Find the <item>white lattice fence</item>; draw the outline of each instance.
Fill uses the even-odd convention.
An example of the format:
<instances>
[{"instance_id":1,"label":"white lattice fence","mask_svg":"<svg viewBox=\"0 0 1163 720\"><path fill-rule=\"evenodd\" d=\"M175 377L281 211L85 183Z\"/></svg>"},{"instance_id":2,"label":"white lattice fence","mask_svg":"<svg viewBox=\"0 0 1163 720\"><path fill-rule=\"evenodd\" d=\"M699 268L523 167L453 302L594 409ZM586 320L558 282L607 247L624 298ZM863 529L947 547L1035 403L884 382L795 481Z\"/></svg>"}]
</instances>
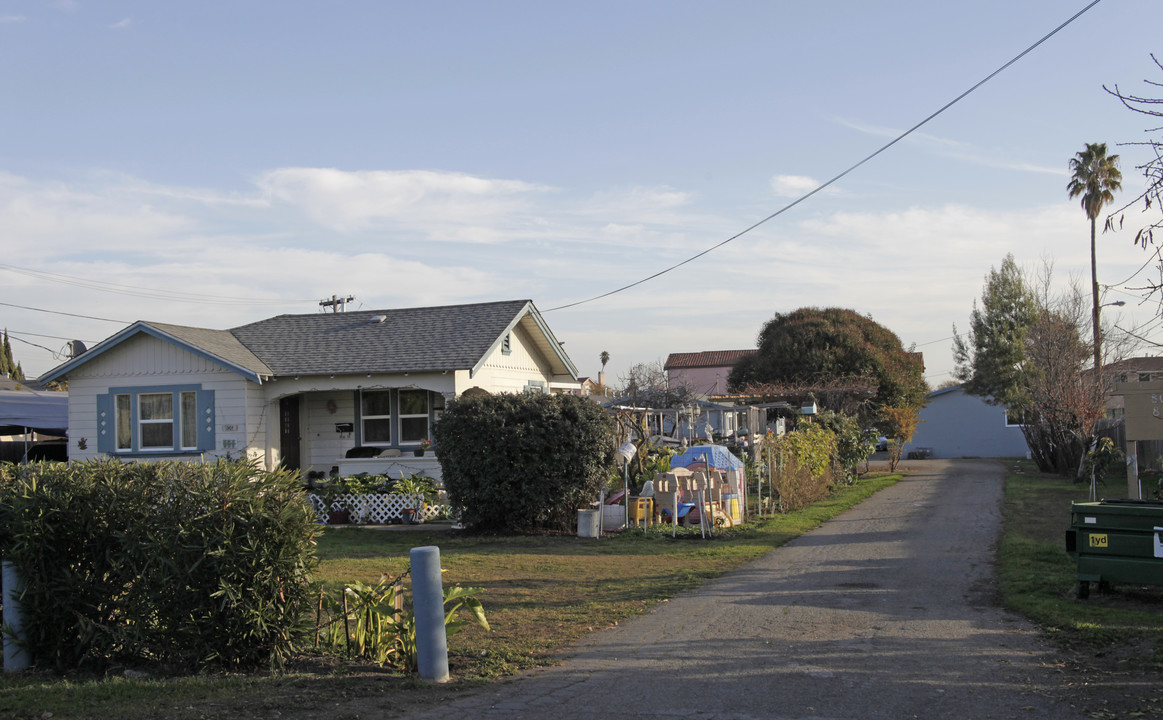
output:
<instances>
[{"instance_id":1,"label":"white lattice fence","mask_svg":"<svg viewBox=\"0 0 1163 720\"><path fill-rule=\"evenodd\" d=\"M332 506L326 510L345 508L351 510L351 522L359 524L385 524L392 520L400 520L403 516L403 510L420 508L423 504L424 495L376 494L338 495ZM420 516L420 520L430 520L443 514L448 506L442 505L429 505L424 507ZM309 494L308 498L315 509L320 522L327 522L327 513L323 506L323 502L315 494Z\"/></svg>"}]
</instances>

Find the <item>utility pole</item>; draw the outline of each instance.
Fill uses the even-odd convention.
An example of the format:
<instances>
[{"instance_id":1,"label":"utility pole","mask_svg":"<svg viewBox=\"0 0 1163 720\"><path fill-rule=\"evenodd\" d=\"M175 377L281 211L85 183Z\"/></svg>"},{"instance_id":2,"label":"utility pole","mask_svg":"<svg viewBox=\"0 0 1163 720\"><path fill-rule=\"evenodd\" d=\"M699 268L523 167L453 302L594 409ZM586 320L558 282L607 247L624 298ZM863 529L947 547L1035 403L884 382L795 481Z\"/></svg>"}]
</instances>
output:
<instances>
[{"instance_id":1,"label":"utility pole","mask_svg":"<svg viewBox=\"0 0 1163 720\"><path fill-rule=\"evenodd\" d=\"M335 295L333 295L330 300L321 300L318 304L322 307L331 307L334 314L341 311L340 308L346 309L345 308L346 303L354 301L354 297L349 295L345 298L341 298Z\"/></svg>"}]
</instances>

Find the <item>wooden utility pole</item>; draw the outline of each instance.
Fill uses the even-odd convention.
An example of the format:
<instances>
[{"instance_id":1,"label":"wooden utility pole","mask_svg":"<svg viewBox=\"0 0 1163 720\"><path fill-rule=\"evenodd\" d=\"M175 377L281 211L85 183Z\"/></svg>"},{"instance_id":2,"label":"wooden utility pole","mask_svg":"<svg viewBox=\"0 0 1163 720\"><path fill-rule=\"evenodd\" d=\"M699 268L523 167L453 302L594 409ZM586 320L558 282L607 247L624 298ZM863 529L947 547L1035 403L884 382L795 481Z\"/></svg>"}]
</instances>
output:
<instances>
[{"instance_id":1,"label":"wooden utility pole","mask_svg":"<svg viewBox=\"0 0 1163 720\"><path fill-rule=\"evenodd\" d=\"M330 300L325 299L320 301L319 304L322 307L331 307L334 314L341 311L340 308L346 309L345 308L346 303L354 301L354 297L349 295L345 298L341 298L335 295L333 295Z\"/></svg>"}]
</instances>

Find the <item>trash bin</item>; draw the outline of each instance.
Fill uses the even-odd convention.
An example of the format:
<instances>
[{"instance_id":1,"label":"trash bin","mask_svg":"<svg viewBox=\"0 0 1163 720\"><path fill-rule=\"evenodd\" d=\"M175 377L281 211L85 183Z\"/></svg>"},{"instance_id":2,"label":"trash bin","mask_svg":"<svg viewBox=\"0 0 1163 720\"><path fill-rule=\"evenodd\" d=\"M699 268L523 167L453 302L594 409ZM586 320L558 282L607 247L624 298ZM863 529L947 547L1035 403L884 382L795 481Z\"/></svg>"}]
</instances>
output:
<instances>
[{"instance_id":1,"label":"trash bin","mask_svg":"<svg viewBox=\"0 0 1163 720\"><path fill-rule=\"evenodd\" d=\"M1090 583L1120 583L1163 586L1163 501L1105 499L1098 502L1072 502L1072 523L1066 534L1066 551L1077 560L1078 597L1083 599L1089 596Z\"/></svg>"},{"instance_id":2,"label":"trash bin","mask_svg":"<svg viewBox=\"0 0 1163 720\"><path fill-rule=\"evenodd\" d=\"M600 510L594 509L578 509L578 537L598 538L600 534Z\"/></svg>"},{"instance_id":3,"label":"trash bin","mask_svg":"<svg viewBox=\"0 0 1163 720\"><path fill-rule=\"evenodd\" d=\"M620 530L624 529L626 525L626 515L627 511L625 506L619 504L617 505L606 505L602 506L602 526L606 531Z\"/></svg>"}]
</instances>

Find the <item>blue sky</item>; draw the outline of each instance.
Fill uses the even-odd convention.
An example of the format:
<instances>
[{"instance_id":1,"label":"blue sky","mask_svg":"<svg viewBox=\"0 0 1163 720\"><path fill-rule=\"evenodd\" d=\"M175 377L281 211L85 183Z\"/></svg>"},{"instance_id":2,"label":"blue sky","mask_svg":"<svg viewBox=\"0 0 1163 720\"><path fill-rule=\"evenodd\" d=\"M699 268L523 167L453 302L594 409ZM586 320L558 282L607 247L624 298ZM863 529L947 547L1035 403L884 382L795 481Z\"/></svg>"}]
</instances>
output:
<instances>
[{"instance_id":1,"label":"blue sky","mask_svg":"<svg viewBox=\"0 0 1163 720\"><path fill-rule=\"evenodd\" d=\"M54 368L66 337L98 342L124 325L139 318L223 329L276 314L317 312L319 299L349 293L359 310L530 297L544 311L613 290L669 267L734 235L852 164L944 105L1083 8L1087 2L985 0L970 2L462 2L0 2L0 232L0 314L27 375ZM597 375L601 350L611 353L610 376L676 352L753 347L758 330L771 315L805 306L842 306L867 314L925 353L928 379L935 386L950 376L952 326L964 329L986 274L1009 252L1031 270L1051 258L1059 285L1089 276L1088 231L1083 210L1066 196L1067 160L1087 142L1107 142L1124 157L1124 201L1140 186L1138 149L1113 145L1142 139L1150 123L1103 92L1103 83L1145 93L1144 79L1161 80L1149 53L1160 54L1158 0L1104 0L1023 59L902 142L791 211L678 270L608 298L545 314L583 375ZM1100 281L1128 305L1103 315L1163 343L1155 306L1121 283L1147 260L1129 229L1100 237Z\"/></svg>"}]
</instances>

